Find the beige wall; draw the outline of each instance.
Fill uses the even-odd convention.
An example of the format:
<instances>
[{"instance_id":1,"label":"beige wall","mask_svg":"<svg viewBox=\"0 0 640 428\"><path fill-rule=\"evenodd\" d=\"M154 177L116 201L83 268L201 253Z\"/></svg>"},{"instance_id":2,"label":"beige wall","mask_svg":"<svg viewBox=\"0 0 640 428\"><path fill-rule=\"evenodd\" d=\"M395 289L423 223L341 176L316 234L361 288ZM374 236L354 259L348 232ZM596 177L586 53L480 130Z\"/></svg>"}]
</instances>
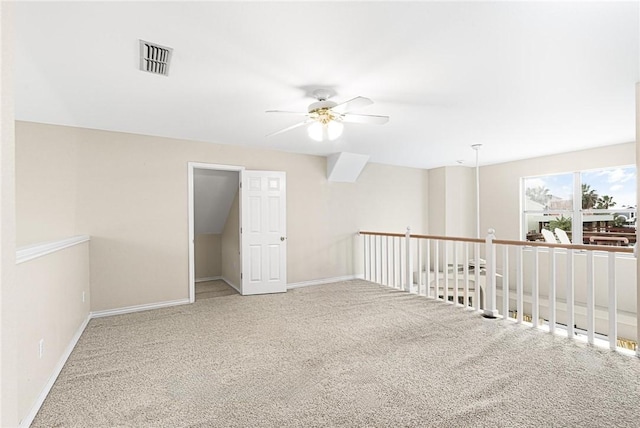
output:
<instances>
[{"instance_id":1,"label":"beige wall","mask_svg":"<svg viewBox=\"0 0 640 428\"><path fill-rule=\"evenodd\" d=\"M0 5L0 329L0 426L6 427L15 426L19 420L17 403L18 399L16 392L18 385L17 366L18 362L17 339L22 332L18 330L19 303L19 288L15 279L15 259L16 255L15 228L15 200L14 113L13 82L13 55L14 51L13 28L13 3L2 1Z\"/></svg>"},{"instance_id":2,"label":"beige wall","mask_svg":"<svg viewBox=\"0 0 640 428\"><path fill-rule=\"evenodd\" d=\"M471 237L475 236L475 217L476 207L475 203L476 199L475 184L475 169L462 166L446 167L446 235L453 236Z\"/></svg>"},{"instance_id":3,"label":"beige wall","mask_svg":"<svg viewBox=\"0 0 640 428\"><path fill-rule=\"evenodd\" d=\"M76 157L54 158L60 169L71 168L76 170L76 232L92 236L91 267L92 282L91 309L97 311L136 305L181 300L188 297L188 258L187 165L189 161L244 166L248 169L278 170L287 172L288 265L287 276L290 283L357 274L362 273L361 258L354 248L357 230L404 231L409 224L416 233L424 233L426 221L425 201L427 172L423 170L372 164L367 165L356 183L331 183L326 180L326 159L322 157L253 149L242 147L22 122L16 122L17 144L22 146L17 160L18 168L36 168L36 163L46 161L32 155L44 144L66 148L70 141L75 142ZM24 205L17 210L31 222L49 222L46 216L50 209L37 209ZM46 191L33 179L17 186L20 190L36 197ZM40 240L37 235L29 239Z\"/></svg>"},{"instance_id":4,"label":"beige wall","mask_svg":"<svg viewBox=\"0 0 640 428\"><path fill-rule=\"evenodd\" d=\"M66 238L78 234L76 225L77 193L77 141L74 135L52 134L50 128L36 127L18 127L18 138L33 141L39 141L41 144L16 144L16 158L22 160L16 170L16 201L17 245L22 246L47 241ZM36 187L38 192L32 192Z\"/></svg>"},{"instance_id":5,"label":"beige wall","mask_svg":"<svg viewBox=\"0 0 640 428\"><path fill-rule=\"evenodd\" d=\"M429 170L428 196L429 204L428 216L429 228L428 233L434 235L471 237L475 236L475 169L461 166L448 166Z\"/></svg>"},{"instance_id":6,"label":"beige wall","mask_svg":"<svg viewBox=\"0 0 640 428\"><path fill-rule=\"evenodd\" d=\"M18 375L18 409L20 418L24 418L33 407L60 361L66 353L75 336L88 319L90 295L89 282L89 241L17 265L17 282L20 288L19 300L15 303L19 308L19 320L20 331L18 345L18 353L20 360ZM39 342L43 338L43 355L39 358ZM83 303L83 291L86 295Z\"/></svg>"},{"instance_id":7,"label":"beige wall","mask_svg":"<svg viewBox=\"0 0 640 428\"><path fill-rule=\"evenodd\" d=\"M567 172L624 165L635 164L635 142L617 145L525 160L481 167L480 171L481 219L481 235L485 236L488 228L495 228L497 239L523 239L520 235L520 177Z\"/></svg>"},{"instance_id":8,"label":"beige wall","mask_svg":"<svg viewBox=\"0 0 640 428\"><path fill-rule=\"evenodd\" d=\"M221 253L222 238L222 234L197 234L194 239L195 261L194 259L195 277L196 280L205 278L218 277L222 275L222 251Z\"/></svg>"},{"instance_id":9,"label":"beige wall","mask_svg":"<svg viewBox=\"0 0 640 428\"><path fill-rule=\"evenodd\" d=\"M428 211L428 234L442 236L446 234L446 169L444 167L428 170L428 198L429 202Z\"/></svg>"},{"instance_id":10,"label":"beige wall","mask_svg":"<svg viewBox=\"0 0 640 428\"><path fill-rule=\"evenodd\" d=\"M222 260L222 276L225 281L241 292L241 284L240 273L241 265L240 260L239 213L239 192L236 192L233 202L222 233L222 252L221 256Z\"/></svg>"}]
</instances>

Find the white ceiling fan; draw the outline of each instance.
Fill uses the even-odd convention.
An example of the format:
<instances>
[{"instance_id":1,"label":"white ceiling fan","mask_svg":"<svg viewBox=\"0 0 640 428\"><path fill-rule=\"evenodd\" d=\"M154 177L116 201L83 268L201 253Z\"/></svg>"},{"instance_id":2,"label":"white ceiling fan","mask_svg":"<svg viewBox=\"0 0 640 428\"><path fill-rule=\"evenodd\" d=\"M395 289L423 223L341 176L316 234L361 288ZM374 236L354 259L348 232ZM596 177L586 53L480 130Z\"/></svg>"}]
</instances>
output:
<instances>
[{"instance_id":1,"label":"white ceiling fan","mask_svg":"<svg viewBox=\"0 0 640 428\"><path fill-rule=\"evenodd\" d=\"M267 113L283 113L301 115L307 117L304 121L267 135L272 136L280 134L305 125L309 124L308 133L311 138L317 141L322 141L326 139L333 140L337 139L342 133L343 127L343 123L376 124L381 125L387 123L389 119L389 116L353 114L351 111L373 104L373 101L368 98L362 97L357 97L339 104L329 100L331 95L330 91L323 89L319 89L312 92L317 101L309 105L307 112L296 112L276 110L268 110Z\"/></svg>"}]
</instances>

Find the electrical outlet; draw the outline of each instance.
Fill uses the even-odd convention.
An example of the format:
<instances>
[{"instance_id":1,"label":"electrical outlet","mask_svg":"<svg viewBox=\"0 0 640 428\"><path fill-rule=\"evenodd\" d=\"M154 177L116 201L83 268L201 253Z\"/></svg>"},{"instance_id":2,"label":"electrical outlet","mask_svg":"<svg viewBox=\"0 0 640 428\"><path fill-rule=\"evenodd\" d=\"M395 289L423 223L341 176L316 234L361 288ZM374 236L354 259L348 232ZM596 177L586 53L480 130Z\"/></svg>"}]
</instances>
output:
<instances>
[{"instance_id":1,"label":"electrical outlet","mask_svg":"<svg viewBox=\"0 0 640 428\"><path fill-rule=\"evenodd\" d=\"M44 339L40 339L39 344L39 358L42 358L43 354L44 346Z\"/></svg>"},{"instance_id":2,"label":"electrical outlet","mask_svg":"<svg viewBox=\"0 0 640 428\"><path fill-rule=\"evenodd\" d=\"M85 291L83 291L82 294L82 302L85 303Z\"/></svg>"}]
</instances>

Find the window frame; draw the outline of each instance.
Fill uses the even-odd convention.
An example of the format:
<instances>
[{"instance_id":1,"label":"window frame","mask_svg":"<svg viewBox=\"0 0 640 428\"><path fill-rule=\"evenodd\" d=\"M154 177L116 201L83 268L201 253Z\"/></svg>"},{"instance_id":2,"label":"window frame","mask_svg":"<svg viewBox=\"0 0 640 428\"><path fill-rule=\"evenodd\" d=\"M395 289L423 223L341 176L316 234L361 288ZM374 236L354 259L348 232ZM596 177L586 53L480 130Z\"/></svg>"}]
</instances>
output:
<instances>
[{"instance_id":1,"label":"window frame","mask_svg":"<svg viewBox=\"0 0 640 428\"><path fill-rule=\"evenodd\" d=\"M629 214L628 219L637 218L637 197L635 203L635 208L620 208L597 209L593 208L587 209L582 209L582 174L587 172L612 170L618 168L634 168L637 175L637 167L635 164L597 168L566 172L562 172L521 177L520 180L520 210L521 214L520 227L520 237L525 241L527 240L528 228L527 216L532 215L550 215L563 216L571 218L571 240L572 244L589 245L591 244L584 244L584 219L585 215L594 214L606 214L610 213L619 214ZM525 183L527 179L565 175L572 174L573 178L572 209L551 209L547 208L543 210L526 210L527 199ZM638 226L636 219L635 230Z\"/></svg>"}]
</instances>

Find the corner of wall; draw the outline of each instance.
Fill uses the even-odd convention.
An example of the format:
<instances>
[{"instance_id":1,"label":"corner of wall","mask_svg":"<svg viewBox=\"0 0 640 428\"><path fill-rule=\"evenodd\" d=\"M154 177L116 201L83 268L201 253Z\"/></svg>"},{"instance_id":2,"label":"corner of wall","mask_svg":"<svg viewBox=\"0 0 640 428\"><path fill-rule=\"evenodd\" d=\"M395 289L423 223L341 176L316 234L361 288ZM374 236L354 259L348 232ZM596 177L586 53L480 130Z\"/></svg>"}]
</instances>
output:
<instances>
[{"instance_id":1,"label":"corner of wall","mask_svg":"<svg viewBox=\"0 0 640 428\"><path fill-rule=\"evenodd\" d=\"M422 227L425 234L429 234L430 232L429 227L429 223L430 219L429 212L430 203L429 198L429 170L423 170L422 174L423 176L423 190L422 195L423 205L422 210L423 208L423 223Z\"/></svg>"},{"instance_id":2,"label":"corner of wall","mask_svg":"<svg viewBox=\"0 0 640 428\"><path fill-rule=\"evenodd\" d=\"M636 165L640 165L640 151L638 147L638 141L640 141L640 82L636 84L636 141L635 145L636 149ZM640 278L640 263L636 263L636 278L637 310L640 310L640 282L638 282L637 278ZM636 182L637 201L640 201L640 175L636 174L637 184ZM636 316L637 322L637 335L636 340L640 339L640 316ZM640 242L640 229L636 228L637 242ZM640 356L640 348L638 346L637 355ZM637 256L637 244L635 248L636 250L636 258Z\"/></svg>"},{"instance_id":3,"label":"corner of wall","mask_svg":"<svg viewBox=\"0 0 640 428\"><path fill-rule=\"evenodd\" d=\"M14 37L13 16L13 3L2 1L0 5L0 204L0 275L0 372L2 380L0 384L0 426L14 426L18 424L18 400L16 392L18 384L17 366L18 318L18 287L16 282L15 191L15 136L13 70Z\"/></svg>"}]
</instances>

